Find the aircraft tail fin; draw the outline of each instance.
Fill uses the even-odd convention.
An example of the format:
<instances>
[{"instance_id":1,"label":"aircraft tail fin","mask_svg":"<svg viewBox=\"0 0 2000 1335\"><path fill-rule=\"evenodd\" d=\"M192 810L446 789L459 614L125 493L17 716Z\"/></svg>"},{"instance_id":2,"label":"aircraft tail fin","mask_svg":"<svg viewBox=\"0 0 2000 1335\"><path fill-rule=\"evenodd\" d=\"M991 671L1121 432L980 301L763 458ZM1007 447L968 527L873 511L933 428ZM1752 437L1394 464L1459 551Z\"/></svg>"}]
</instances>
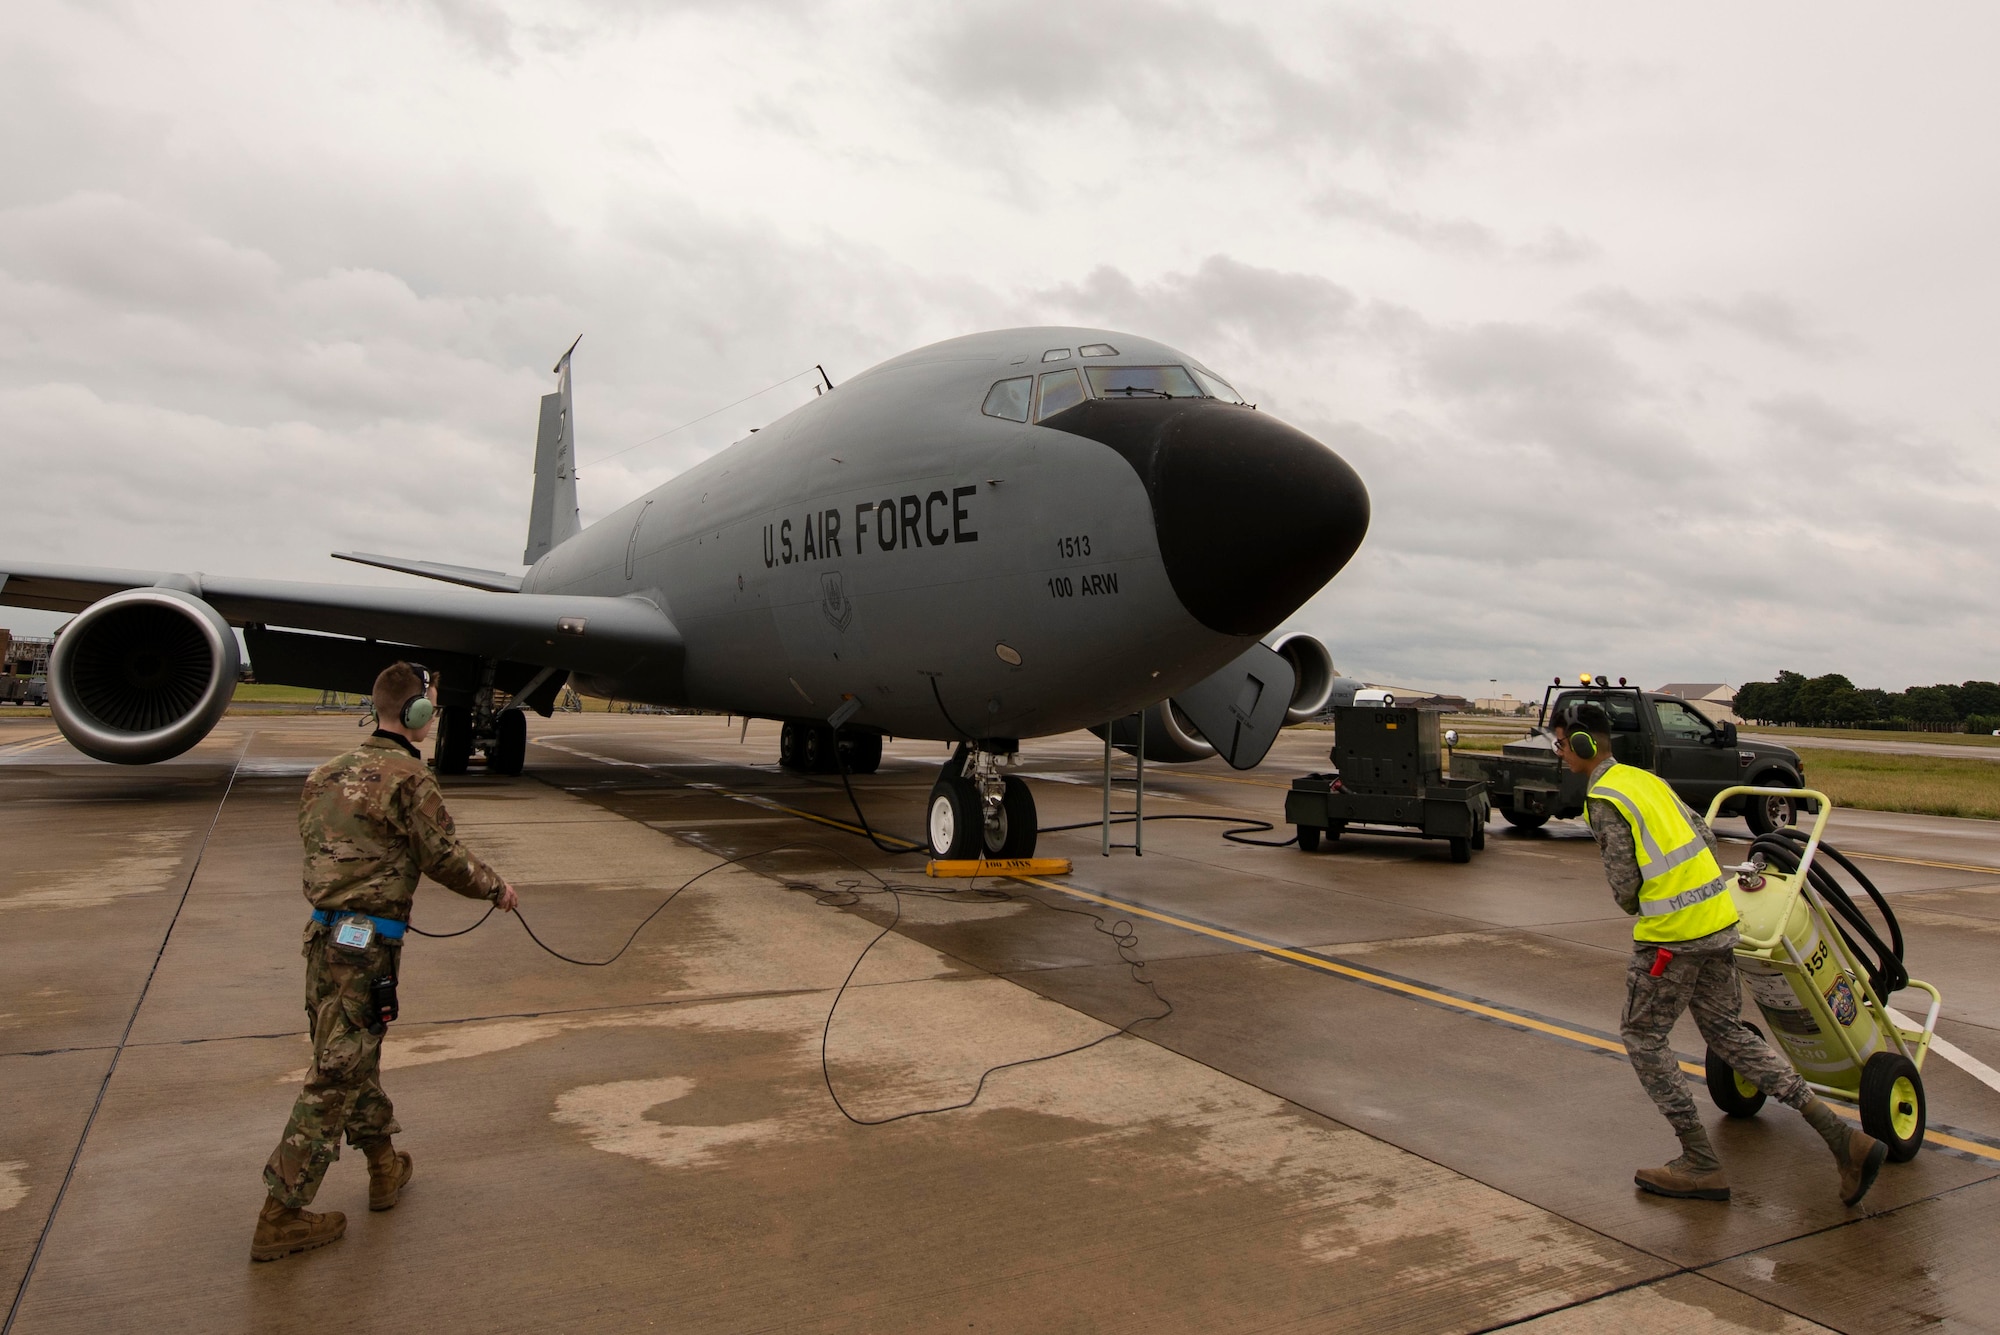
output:
<instances>
[{"instance_id":1,"label":"aircraft tail fin","mask_svg":"<svg viewBox=\"0 0 2000 1335\"><path fill-rule=\"evenodd\" d=\"M527 541L522 563L531 566L554 547L581 532L577 495L570 362L576 343L571 344L553 368L558 378L558 390L541 398L535 461L535 480Z\"/></svg>"}]
</instances>

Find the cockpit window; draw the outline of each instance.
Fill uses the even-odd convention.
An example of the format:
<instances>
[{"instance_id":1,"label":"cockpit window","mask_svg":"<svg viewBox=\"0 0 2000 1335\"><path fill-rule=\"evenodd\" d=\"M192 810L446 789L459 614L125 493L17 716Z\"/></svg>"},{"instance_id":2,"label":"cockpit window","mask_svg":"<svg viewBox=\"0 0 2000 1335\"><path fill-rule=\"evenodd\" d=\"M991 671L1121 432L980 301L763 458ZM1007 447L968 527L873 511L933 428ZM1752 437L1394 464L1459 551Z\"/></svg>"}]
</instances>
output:
<instances>
[{"instance_id":1,"label":"cockpit window","mask_svg":"<svg viewBox=\"0 0 2000 1335\"><path fill-rule=\"evenodd\" d=\"M1000 381L994 384L986 397L981 410L987 416L1018 422L1028 421L1033 377L1024 376Z\"/></svg>"},{"instance_id":2,"label":"cockpit window","mask_svg":"<svg viewBox=\"0 0 2000 1335\"><path fill-rule=\"evenodd\" d=\"M1108 344L1100 343L1084 344L1079 349L1079 354L1086 358L1117 356L1118 352L1116 348Z\"/></svg>"},{"instance_id":3,"label":"cockpit window","mask_svg":"<svg viewBox=\"0 0 2000 1335\"><path fill-rule=\"evenodd\" d=\"M1100 398L1202 398L1202 392L1186 369L1180 366L1117 366L1088 368L1087 373L1094 393Z\"/></svg>"},{"instance_id":4,"label":"cockpit window","mask_svg":"<svg viewBox=\"0 0 2000 1335\"><path fill-rule=\"evenodd\" d=\"M1225 381L1198 368L1193 368L1193 375L1208 396L1225 402L1241 404L1247 401Z\"/></svg>"},{"instance_id":5,"label":"cockpit window","mask_svg":"<svg viewBox=\"0 0 2000 1335\"><path fill-rule=\"evenodd\" d=\"M1071 356L1071 350L1065 347L1046 350L1041 359L1044 363L1065 360Z\"/></svg>"},{"instance_id":6,"label":"cockpit window","mask_svg":"<svg viewBox=\"0 0 2000 1335\"><path fill-rule=\"evenodd\" d=\"M1040 400L1035 419L1039 422L1084 401L1085 397L1081 380L1076 369L1061 370L1040 375Z\"/></svg>"}]
</instances>

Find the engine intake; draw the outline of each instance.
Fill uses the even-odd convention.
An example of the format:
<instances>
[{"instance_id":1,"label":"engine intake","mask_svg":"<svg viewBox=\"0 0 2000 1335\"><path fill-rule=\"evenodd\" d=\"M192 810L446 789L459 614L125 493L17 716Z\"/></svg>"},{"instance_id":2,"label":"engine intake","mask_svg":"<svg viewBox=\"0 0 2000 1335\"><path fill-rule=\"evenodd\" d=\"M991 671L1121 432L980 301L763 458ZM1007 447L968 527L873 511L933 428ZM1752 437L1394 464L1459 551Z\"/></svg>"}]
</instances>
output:
<instances>
[{"instance_id":1,"label":"engine intake","mask_svg":"<svg viewBox=\"0 0 2000 1335\"><path fill-rule=\"evenodd\" d=\"M1327 707L1334 693L1338 673L1327 646L1315 636L1298 631L1280 636L1269 646L1288 661L1295 673L1295 685L1286 716L1286 723L1299 723L1311 719Z\"/></svg>"},{"instance_id":2,"label":"engine intake","mask_svg":"<svg viewBox=\"0 0 2000 1335\"><path fill-rule=\"evenodd\" d=\"M223 715L232 695L241 661L236 638L227 623L207 602L167 587L126 590L97 602L66 625L52 649L49 673L50 706L58 727L70 744L95 759L120 764L150 764L182 754L208 734Z\"/></svg>"}]
</instances>

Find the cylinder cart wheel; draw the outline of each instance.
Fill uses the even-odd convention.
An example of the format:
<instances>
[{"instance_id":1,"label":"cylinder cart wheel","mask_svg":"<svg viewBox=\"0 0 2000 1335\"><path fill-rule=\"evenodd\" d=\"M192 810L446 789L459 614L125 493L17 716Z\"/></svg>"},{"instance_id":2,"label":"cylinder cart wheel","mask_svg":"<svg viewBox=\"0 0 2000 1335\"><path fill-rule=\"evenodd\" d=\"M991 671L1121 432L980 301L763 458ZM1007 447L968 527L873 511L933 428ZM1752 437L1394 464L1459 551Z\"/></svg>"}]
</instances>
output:
<instances>
[{"instance_id":1,"label":"cylinder cart wheel","mask_svg":"<svg viewBox=\"0 0 2000 1335\"><path fill-rule=\"evenodd\" d=\"M1548 816L1544 813L1531 813L1510 809L1502 811L1503 818L1516 830L1525 833L1539 829L1547 822Z\"/></svg>"},{"instance_id":2,"label":"cylinder cart wheel","mask_svg":"<svg viewBox=\"0 0 2000 1335\"><path fill-rule=\"evenodd\" d=\"M1309 853L1316 852L1320 845L1322 832L1320 826L1300 825L1296 827L1298 847L1304 852Z\"/></svg>"},{"instance_id":3,"label":"cylinder cart wheel","mask_svg":"<svg viewBox=\"0 0 2000 1335\"><path fill-rule=\"evenodd\" d=\"M1451 861L1455 863L1468 863L1471 858L1471 847L1469 838L1463 837L1450 837L1448 843Z\"/></svg>"},{"instance_id":4,"label":"cylinder cart wheel","mask_svg":"<svg viewBox=\"0 0 2000 1335\"><path fill-rule=\"evenodd\" d=\"M1878 1052L1869 1058L1862 1071L1859 1102L1864 1132L1888 1145L1888 1158L1895 1162L1907 1162L1918 1153L1926 1130L1926 1108L1923 1087L1918 1069L1908 1058L1897 1052Z\"/></svg>"},{"instance_id":5,"label":"cylinder cart wheel","mask_svg":"<svg viewBox=\"0 0 2000 1335\"><path fill-rule=\"evenodd\" d=\"M1755 1116L1766 1101L1767 1095L1753 1083L1734 1071L1723 1057L1710 1048L1706 1051L1705 1072L1707 1086L1715 1106L1730 1117L1745 1118ZM1762 1040L1763 1034L1754 1024L1745 1026Z\"/></svg>"}]
</instances>

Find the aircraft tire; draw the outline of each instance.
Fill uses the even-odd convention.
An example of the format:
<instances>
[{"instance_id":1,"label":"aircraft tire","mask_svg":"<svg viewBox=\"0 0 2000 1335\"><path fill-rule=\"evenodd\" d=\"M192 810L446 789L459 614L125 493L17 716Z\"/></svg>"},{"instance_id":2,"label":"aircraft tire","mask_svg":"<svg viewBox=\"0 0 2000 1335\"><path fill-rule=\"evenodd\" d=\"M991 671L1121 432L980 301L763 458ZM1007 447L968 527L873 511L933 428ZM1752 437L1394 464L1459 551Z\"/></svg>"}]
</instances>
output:
<instances>
[{"instance_id":1,"label":"aircraft tire","mask_svg":"<svg viewBox=\"0 0 2000 1335\"><path fill-rule=\"evenodd\" d=\"M1038 817L1032 792L1023 779L1007 775L1003 780L1004 790L998 831L982 824L982 851L987 858L1028 858L1034 856L1038 835Z\"/></svg>"},{"instance_id":2,"label":"aircraft tire","mask_svg":"<svg viewBox=\"0 0 2000 1335\"><path fill-rule=\"evenodd\" d=\"M473 749L471 710L466 706L445 706L439 710L434 753L437 773L442 776L458 776L466 773Z\"/></svg>"},{"instance_id":3,"label":"aircraft tire","mask_svg":"<svg viewBox=\"0 0 2000 1335\"><path fill-rule=\"evenodd\" d=\"M789 769L797 769L801 767L800 751L801 731L798 725L786 721L781 727L779 750L779 762L782 767Z\"/></svg>"},{"instance_id":4,"label":"aircraft tire","mask_svg":"<svg viewBox=\"0 0 2000 1335\"><path fill-rule=\"evenodd\" d=\"M937 860L968 860L977 858L981 851L983 821L979 796L975 785L962 776L944 773L934 782L926 806L926 831L930 855Z\"/></svg>"},{"instance_id":5,"label":"aircraft tire","mask_svg":"<svg viewBox=\"0 0 2000 1335\"><path fill-rule=\"evenodd\" d=\"M824 773L837 771L834 749L836 743L831 729L823 726L801 726L798 731L802 735L797 746L798 758L797 768L808 773Z\"/></svg>"},{"instance_id":6,"label":"aircraft tire","mask_svg":"<svg viewBox=\"0 0 2000 1335\"><path fill-rule=\"evenodd\" d=\"M525 763L527 732L524 711L516 707L501 711L496 721L497 735L488 754L487 772L494 775L516 776L522 773Z\"/></svg>"}]
</instances>

